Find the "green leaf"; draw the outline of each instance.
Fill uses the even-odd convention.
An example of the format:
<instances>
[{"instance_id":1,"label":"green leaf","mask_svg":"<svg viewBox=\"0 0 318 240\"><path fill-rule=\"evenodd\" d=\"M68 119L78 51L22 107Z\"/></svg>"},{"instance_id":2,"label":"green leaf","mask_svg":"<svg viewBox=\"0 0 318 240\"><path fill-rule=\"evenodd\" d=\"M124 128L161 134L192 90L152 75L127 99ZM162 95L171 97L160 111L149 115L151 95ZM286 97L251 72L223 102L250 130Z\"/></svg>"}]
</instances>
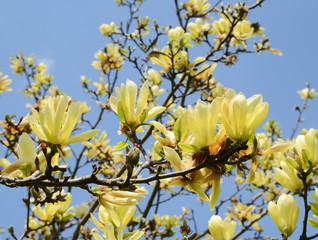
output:
<instances>
[{"instance_id":1,"label":"green leaf","mask_svg":"<svg viewBox=\"0 0 318 240\"><path fill-rule=\"evenodd\" d=\"M180 143L182 142L178 143L178 145L183 151L188 152L202 152L199 148L194 145L185 143Z\"/></svg>"},{"instance_id":2,"label":"green leaf","mask_svg":"<svg viewBox=\"0 0 318 240\"><path fill-rule=\"evenodd\" d=\"M128 142L126 141L119 141L121 142L117 142L115 146L113 147L113 151L119 150L125 148L128 144Z\"/></svg>"}]
</instances>

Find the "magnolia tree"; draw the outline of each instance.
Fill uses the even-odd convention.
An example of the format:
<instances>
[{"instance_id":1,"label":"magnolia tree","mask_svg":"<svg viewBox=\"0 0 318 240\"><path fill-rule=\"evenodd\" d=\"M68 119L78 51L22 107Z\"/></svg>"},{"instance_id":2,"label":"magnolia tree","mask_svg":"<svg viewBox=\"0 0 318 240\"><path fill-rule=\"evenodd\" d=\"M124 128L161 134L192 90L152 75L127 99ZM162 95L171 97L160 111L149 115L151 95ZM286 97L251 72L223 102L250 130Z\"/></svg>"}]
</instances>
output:
<instances>
[{"instance_id":1,"label":"magnolia tree","mask_svg":"<svg viewBox=\"0 0 318 240\"><path fill-rule=\"evenodd\" d=\"M35 56L25 56L21 53L11 57L11 66L15 74L26 76L26 87L22 91L28 98L30 112L25 116L15 117L7 115L1 123L2 127L0 140L3 158L0 159L0 183L9 188L28 189L24 202L26 210L24 229L11 226L7 231L13 239L93 239L97 240L148 239L212 239L219 240L242 239L271 239L266 228L260 223L265 216L273 220L268 226L277 226L283 239L314 239L318 237L317 232L308 230L318 228L318 192L316 171L318 167L318 131L314 129L304 130L296 137L297 124L290 139L281 139L280 129L275 121L269 120L264 123L269 107L260 95L246 96L222 85L213 75L218 65L233 66L241 54L251 54L267 51L280 55L280 51L272 48L260 23L249 21L249 13L262 6L263 0L259 0L251 5L240 3L225 5L220 2L204 0L171 1L179 26L160 26L156 20L138 14L143 5L143 0L116 0L119 8L127 8L129 13L122 22L102 24L99 31L105 36L105 47L97 52L92 66L103 75L97 82L82 75L81 83L84 93L95 102L90 108L82 99L73 99L52 85L53 76L47 73L47 66L43 63L37 63ZM185 197L192 199L189 208L173 206L180 209L181 215L162 215L165 204L175 200L182 201ZM111 146L106 133L99 125L110 115L116 116L115 121L109 123L122 140ZM307 105L317 94L309 85L299 93L304 100L304 107L298 107L299 117L297 123L301 123L301 116ZM78 206L72 205L72 193L76 187L89 194L90 198ZM203 222L192 211L193 205L202 205L202 211L210 211L210 221ZM11 80L1 72L0 92L8 91ZM134 72L134 79L124 81L121 76L124 70ZM224 180L230 183L225 195L221 194ZM91 108L99 113L95 119L89 116ZM265 131L261 133L254 132L263 123ZM296 227L300 230L300 236L292 235ZM85 168L87 175L79 175Z\"/></svg>"}]
</instances>

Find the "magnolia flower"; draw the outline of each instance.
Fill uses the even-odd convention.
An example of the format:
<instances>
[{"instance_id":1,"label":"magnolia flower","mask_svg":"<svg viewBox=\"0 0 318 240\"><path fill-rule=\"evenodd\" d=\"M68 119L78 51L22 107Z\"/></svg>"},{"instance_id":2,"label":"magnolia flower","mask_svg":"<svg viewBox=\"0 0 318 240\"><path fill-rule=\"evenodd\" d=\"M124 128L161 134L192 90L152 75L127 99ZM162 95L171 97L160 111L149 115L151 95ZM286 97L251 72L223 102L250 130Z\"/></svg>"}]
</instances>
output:
<instances>
[{"instance_id":1,"label":"magnolia flower","mask_svg":"<svg viewBox=\"0 0 318 240\"><path fill-rule=\"evenodd\" d=\"M193 144L200 148L213 145L215 141L216 130L216 126L218 118L218 101L214 101L211 103L206 103L200 100L198 100L195 107L189 106L187 111L185 111L184 116L185 123L188 128L192 134L194 139Z\"/></svg>"},{"instance_id":2,"label":"magnolia flower","mask_svg":"<svg viewBox=\"0 0 318 240\"><path fill-rule=\"evenodd\" d=\"M133 206L120 206L114 207L114 215L109 214L109 212L101 205L99 208L98 216L99 220L91 214L92 221L100 230L104 232L107 240L122 240L124 233L123 234L124 229L128 224L133 217L137 208ZM145 231L136 230L138 231L133 232L129 240L137 240L142 237ZM95 240L103 240L104 238L97 233L97 231L93 231L92 234Z\"/></svg>"},{"instance_id":3,"label":"magnolia flower","mask_svg":"<svg viewBox=\"0 0 318 240\"><path fill-rule=\"evenodd\" d=\"M209 199L205 193L202 188L203 181L205 176L204 177L203 172L201 169L190 173L186 175L187 179L183 177L177 177L170 179L169 180L169 185L176 185L184 187L190 191L194 192L199 196L201 200L205 201L209 201ZM190 159L184 159L182 160L175 150L169 147L163 146L163 148L165 155L167 159L177 171L181 171L186 170L194 166L194 161Z\"/></svg>"},{"instance_id":4,"label":"magnolia flower","mask_svg":"<svg viewBox=\"0 0 318 240\"><path fill-rule=\"evenodd\" d=\"M2 174L8 174L18 170L24 163L26 167L26 165L29 164L35 168L36 149L33 141L27 133L22 133L22 134L19 138L17 150L18 160L10 164L4 164L6 165L5 169L0 173Z\"/></svg>"},{"instance_id":5,"label":"magnolia flower","mask_svg":"<svg viewBox=\"0 0 318 240\"><path fill-rule=\"evenodd\" d=\"M288 194L284 194L279 197L277 204L272 201L268 203L268 212L272 219L275 223L279 231L283 233L284 237L288 237L291 236L296 228L296 226L299 214L299 207L297 201L295 201L292 195Z\"/></svg>"},{"instance_id":6,"label":"magnolia flower","mask_svg":"<svg viewBox=\"0 0 318 240\"><path fill-rule=\"evenodd\" d=\"M303 99L311 99L313 100L318 94L318 92L314 91L316 90L314 89L305 88L303 89L302 90L297 92L301 97Z\"/></svg>"},{"instance_id":7,"label":"magnolia flower","mask_svg":"<svg viewBox=\"0 0 318 240\"><path fill-rule=\"evenodd\" d=\"M156 121L151 121L150 123L158 130L160 134L157 134L154 130L152 133L153 137L164 146L168 146L173 148L176 147L176 141L174 132L172 131L167 130L167 128L162 124ZM161 135L163 135L165 137L159 136Z\"/></svg>"},{"instance_id":8,"label":"magnolia flower","mask_svg":"<svg viewBox=\"0 0 318 240\"><path fill-rule=\"evenodd\" d=\"M99 31L104 35L107 36L111 35L111 34L116 32L117 28L114 22L109 23L111 24L103 24L99 27Z\"/></svg>"},{"instance_id":9,"label":"magnolia flower","mask_svg":"<svg viewBox=\"0 0 318 240\"><path fill-rule=\"evenodd\" d=\"M4 75L4 77L2 72L0 72L0 94L4 92L5 91L12 91L12 89L11 88L7 88L7 87L12 81L13 80L9 79L7 75Z\"/></svg>"},{"instance_id":10,"label":"magnolia flower","mask_svg":"<svg viewBox=\"0 0 318 240\"><path fill-rule=\"evenodd\" d=\"M233 140L247 141L261 123L265 118L268 112L268 102L262 102L263 99L261 95L255 95L248 99L241 93L236 94L234 90L230 89L226 94L226 98L223 98L220 109L221 115L221 122L223 123L227 133Z\"/></svg>"},{"instance_id":11,"label":"magnolia flower","mask_svg":"<svg viewBox=\"0 0 318 240\"><path fill-rule=\"evenodd\" d=\"M208 223L208 227L210 232L215 240L231 240L236 228L236 223L235 221L231 221L229 218L225 218L223 221L221 217L217 215L213 215L210 219Z\"/></svg>"},{"instance_id":12,"label":"magnolia flower","mask_svg":"<svg viewBox=\"0 0 318 240\"><path fill-rule=\"evenodd\" d=\"M280 164L280 165L282 169L276 168L274 168L275 173L273 176L276 181L283 186L289 190L293 192L296 192L304 188L302 181L299 179L298 175L299 173L294 167L287 163L283 161Z\"/></svg>"},{"instance_id":13,"label":"magnolia flower","mask_svg":"<svg viewBox=\"0 0 318 240\"><path fill-rule=\"evenodd\" d=\"M295 148L301 160L302 164L307 168L311 166L316 167L318 163L318 141L316 136L318 131L314 129L310 129L305 135L301 135L297 136L295 144Z\"/></svg>"},{"instance_id":14,"label":"magnolia flower","mask_svg":"<svg viewBox=\"0 0 318 240\"><path fill-rule=\"evenodd\" d=\"M32 210L42 221L47 222L52 222L55 217L59 214L62 216L69 217L69 218L73 216L73 214L71 211L71 207L67 212L66 210L72 200L72 196L70 193L66 193L62 192L65 196L65 201L58 201L54 203L45 203L43 209L40 204L37 205L32 207ZM52 195L54 200L56 198L58 193L56 193ZM61 220L64 217L60 217Z\"/></svg>"},{"instance_id":15,"label":"magnolia flower","mask_svg":"<svg viewBox=\"0 0 318 240\"><path fill-rule=\"evenodd\" d=\"M138 205L139 201L141 201L143 198L144 200L144 193L135 192L127 191L120 191L122 190L114 191L110 190L112 189L107 189L105 193L99 196L99 202L103 205L106 203L110 203L118 205Z\"/></svg>"},{"instance_id":16,"label":"magnolia flower","mask_svg":"<svg viewBox=\"0 0 318 240\"><path fill-rule=\"evenodd\" d=\"M79 121L81 117L82 113L81 103L77 102L69 102L68 98L65 94L64 96L53 97L49 97L46 103L40 111L33 109L32 114L28 114L28 119L31 127L34 133L42 140L49 143L61 145L67 145L72 143L84 141L89 139L95 136L100 131L95 129L87 131L75 136L71 137L72 132L76 125Z\"/></svg>"},{"instance_id":17,"label":"magnolia flower","mask_svg":"<svg viewBox=\"0 0 318 240\"><path fill-rule=\"evenodd\" d=\"M135 130L145 121L161 113L165 110L165 107L159 106L154 107L149 110L147 106L147 102L149 94L148 80L142 85L139 94L139 98L137 102L137 96L138 88L136 84L131 80L127 80L125 84L121 84L121 88L116 88L116 97L112 96L110 98L110 105L113 110L118 116L122 124L126 126L130 127L131 130Z\"/></svg>"}]
</instances>

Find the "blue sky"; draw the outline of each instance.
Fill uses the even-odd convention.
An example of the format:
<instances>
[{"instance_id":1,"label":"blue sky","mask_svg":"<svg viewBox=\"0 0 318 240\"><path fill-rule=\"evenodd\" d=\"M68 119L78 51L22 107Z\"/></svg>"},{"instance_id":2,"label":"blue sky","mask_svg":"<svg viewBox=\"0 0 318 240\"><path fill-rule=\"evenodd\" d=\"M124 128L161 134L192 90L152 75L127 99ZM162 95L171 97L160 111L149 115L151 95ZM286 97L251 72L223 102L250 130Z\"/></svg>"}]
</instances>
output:
<instances>
[{"instance_id":1,"label":"blue sky","mask_svg":"<svg viewBox=\"0 0 318 240\"><path fill-rule=\"evenodd\" d=\"M11 86L15 90L11 93L5 93L0 96L0 103L3 114L0 118L6 113L18 115L24 115L30 110L25 107L26 102L19 90L25 86L25 81L20 77L14 75L9 67L9 57L14 55L21 51L27 56L35 53L37 61L43 61L48 64L50 73L55 76L54 85L59 85L60 89L78 100L82 100L82 90L80 84L80 76L84 75L97 81L101 74L91 66L95 53L106 44L106 39L99 33L98 29L101 24L113 21L119 22L127 12L116 9L116 4L111 0L96 0L92 1L76 0L61 1L43 0L13 0L9 1L0 1L0 36L0 71L14 80ZM226 67L219 66L215 73L216 79L226 86L243 92L248 96L258 93L262 94L264 98L270 105L269 118L277 120L281 126L285 137L289 137L291 133L291 128L295 125L297 114L293 109L296 104L303 104L296 92L305 87L305 82L310 81L313 88L318 89L317 73L318 63L317 59L318 51L316 44L318 35L317 18L318 0L307 0L306 2L281 0L281 1L268 0L250 16L251 21L259 21L265 29L266 36L270 39L273 48L283 51L283 57L267 53L240 56L236 66ZM6 218L0 217L0 226L6 227L11 224L16 223L21 226L25 223L18 217L25 213L21 200L24 190L8 189L0 186L1 195L0 206L1 216L6 214ZM172 0L150 0L145 3L142 13L158 20L161 25L176 25L176 19L173 15L173 9ZM317 117L318 105L317 101L313 101L305 113L305 121L300 128L318 128ZM117 134L106 129L111 138ZM248 1L249 5L254 2Z\"/></svg>"}]
</instances>

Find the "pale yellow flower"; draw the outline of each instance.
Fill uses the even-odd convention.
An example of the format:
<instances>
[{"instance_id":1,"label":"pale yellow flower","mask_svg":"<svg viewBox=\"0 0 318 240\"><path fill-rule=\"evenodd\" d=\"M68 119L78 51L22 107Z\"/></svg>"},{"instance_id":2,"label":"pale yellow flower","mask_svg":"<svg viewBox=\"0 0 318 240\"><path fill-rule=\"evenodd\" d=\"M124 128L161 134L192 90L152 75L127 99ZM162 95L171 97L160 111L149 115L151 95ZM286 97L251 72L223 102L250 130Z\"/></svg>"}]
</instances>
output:
<instances>
[{"instance_id":1,"label":"pale yellow flower","mask_svg":"<svg viewBox=\"0 0 318 240\"><path fill-rule=\"evenodd\" d=\"M277 204L272 201L268 203L268 212L274 222L279 230L284 236L284 237L288 237L291 236L296 228L298 218L299 214L299 207L297 201L295 201L292 195L288 194L284 194L279 197Z\"/></svg>"},{"instance_id":2,"label":"pale yellow flower","mask_svg":"<svg viewBox=\"0 0 318 240\"><path fill-rule=\"evenodd\" d=\"M206 103L200 100L198 100L194 108L191 106L189 106L187 111L185 111L183 115L184 117L185 123L188 128L192 134L193 138L193 144L200 148L208 146L212 146L215 142L216 128L218 117L219 108L218 107L218 101L214 101L211 103Z\"/></svg>"},{"instance_id":3,"label":"pale yellow flower","mask_svg":"<svg viewBox=\"0 0 318 240\"><path fill-rule=\"evenodd\" d=\"M61 193L66 195L65 197L65 201L58 201L54 203L45 203L43 208L42 208L39 203L38 205L32 207L32 210L42 221L47 222L52 222L55 217L57 217L57 213L63 215L63 213L70 215L72 215L71 210L73 209L68 209L68 211L66 211L67 207L68 207L72 200L72 195L69 193ZM58 193L54 193L52 198L56 200Z\"/></svg>"},{"instance_id":4,"label":"pale yellow flower","mask_svg":"<svg viewBox=\"0 0 318 240\"><path fill-rule=\"evenodd\" d=\"M147 103L150 91L147 80L143 85L142 84L139 94L138 102L137 100L138 86L132 81L127 79L126 84L121 84L121 88L116 88L116 97L112 96L110 98L110 105L113 110L118 116L122 124L129 127L131 130L135 130L142 124L147 120L161 113L166 109L162 106L156 106L150 109L148 108Z\"/></svg>"},{"instance_id":5,"label":"pale yellow flower","mask_svg":"<svg viewBox=\"0 0 318 240\"><path fill-rule=\"evenodd\" d=\"M246 99L245 94L241 93L236 94L234 90L230 89L227 93L225 98L223 98L220 109L221 115L221 122L223 123L227 133L231 139L235 140L246 141L252 136L259 125L260 125L267 115L268 111L268 102L262 102L263 99L261 95L255 95L250 98Z\"/></svg>"},{"instance_id":6,"label":"pale yellow flower","mask_svg":"<svg viewBox=\"0 0 318 240\"><path fill-rule=\"evenodd\" d=\"M107 240L124 240L124 230L127 225L133 217L137 208L133 206L113 206L113 212L111 213L104 207L100 205L98 215L99 220L91 214L92 222L102 231L103 231ZM133 232L131 237L127 240L137 240L142 237L145 231L136 230L138 231ZM96 232L98 231L93 231L92 234L95 240L103 240L105 239Z\"/></svg>"},{"instance_id":7,"label":"pale yellow flower","mask_svg":"<svg viewBox=\"0 0 318 240\"><path fill-rule=\"evenodd\" d=\"M201 44L202 38L204 35L205 34L211 34L212 32L212 24L208 23L207 22L203 23L201 18L198 18L194 21L196 22L189 22L187 26L189 30L191 35L190 35L192 39L193 39L199 44Z\"/></svg>"},{"instance_id":8,"label":"pale yellow flower","mask_svg":"<svg viewBox=\"0 0 318 240\"><path fill-rule=\"evenodd\" d=\"M182 27L178 26L178 27L170 29L168 32L168 36L170 40L170 43L174 45L172 46L179 47L193 47L193 45L191 43L190 37L190 33L185 33Z\"/></svg>"},{"instance_id":9,"label":"pale yellow flower","mask_svg":"<svg viewBox=\"0 0 318 240\"><path fill-rule=\"evenodd\" d=\"M122 55L120 54L119 49L120 51L119 45L108 44L104 49L104 51L99 51L95 54L95 58L99 59L98 60L93 62L92 65L95 69L100 70L104 73L104 74L112 69L115 69L120 70L121 67L124 63L124 59Z\"/></svg>"},{"instance_id":10,"label":"pale yellow flower","mask_svg":"<svg viewBox=\"0 0 318 240\"><path fill-rule=\"evenodd\" d=\"M73 130L80 119L82 114L81 102L69 102L68 98L65 94L65 96L49 97L46 102L42 109L41 108L39 112L33 108L32 114L28 114L28 119L31 127L34 133L42 140L49 143L61 145L67 145L72 143L84 141L89 139L93 137L98 134L99 130L95 130L97 129L87 131L75 136L71 137Z\"/></svg>"},{"instance_id":11,"label":"pale yellow flower","mask_svg":"<svg viewBox=\"0 0 318 240\"><path fill-rule=\"evenodd\" d=\"M313 129L309 129L309 130L305 135L301 135L297 136L295 144L295 148L301 160L303 167L307 168L312 167L316 167L318 163L318 147L317 130Z\"/></svg>"},{"instance_id":12,"label":"pale yellow flower","mask_svg":"<svg viewBox=\"0 0 318 240\"><path fill-rule=\"evenodd\" d=\"M2 174L7 174L12 173L17 170L21 168L24 164L26 168L27 166L25 165L30 164L29 168L35 168L36 149L35 145L33 141L27 133L22 133L22 134L19 138L18 146L17 148L18 160L10 164L9 162L5 163L6 167L1 173Z\"/></svg>"},{"instance_id":13,"label":"pale yellow flower","mask_svg":"<svg viewBox=\"0 0 318 240\"><path fill-rule=\"evenodd\" d=\"M238 22L235 26L232 33L233 33L234 37L231 40L231 41L230 45L234 45L237 49L238 48L238 44L241 44L246 50L247 48L247 47L243 40L246 40L253 36L254 30L251 23L249 21L245 20L242 21Z\"/></svg>"},{"instance_id":14,"label":"pale yellow flower","mask_svg":"<svg viewBox=\"0 0 318 240\"><path fill-rule=\"evenodd\" d=\"M165 68L161 71L164 72L169 72L172 68L180 70L183 70L189 67L190 65L188 58L188 53L185 51L180 51L179 49L175 48L170 48L166 46L160 51L155 51L150 54L149 57L153 64L156 64Z\"/></svg>"},{"instance_id":15,"label":"pale yellow flower","mask_svg":"<svg viewBox=\"0 0 318 240\"><path fill-rule=\"evenodd\" d=\"M99 30L103 35L108 36L117 31L117 28L114 22L109 23L111 24L102 24L99 28Z\"/></svg>"},{"instance_id":16,"label":"pale yellow flower","mask_svg":"<svg viewBox=\"0 0 318 240\"><path fill-rule=\"evenodd\" d=\"M210 8L211 4L208 3L208 0L190 0L184 3L183 4L183 8L187 10L188 11L188 15L201 14L206 14L206 11Z\"/></svg>"},{"instance_id":17,"label":"pale yellow flower","mask_svg":"<svg viewBox=\"0 0 318 240\"><path fill-rule=\"evenodd\" d=\"M173 131L169 131L164 125L156 121L151 121L150 124L151 124L159 131L160 135L153 131L152 134L155 139L160 142L162 146L168 146L173 148L176 147L176 141L175 136ZM160 136L162 133L164 136L165 137Z\"/></svg>"},{"instance_id":18,"label":"pale yellow flower","mask_svg":"<svg viewBox=\"0 0 318 240\"><path fill-rule=\"evenodd\" d=\"M5 75L3 77L3 73L1 71L0 73L0 94L4 92L5 91L12 91L12 89L11 88L7 88L7 84L8 85L13 81L7 77L9 76Z\"/></svg>"},{"instance_id":19,"label":"pale yellow flower","mask_svg":"<svg viewBox=\"0 0 318 240\"><path fill-rule=\"evenodd\" d=\"M99 198L99 202L104 206L105 203L109 203L119 205L138 205L139 201L142 201L140 200L144 199L144 193L135 192L118 190L117 191L109 189L105 189L106 192L105 193L100 195Z\"/></svg>"},{"instance_id":20,"label":"pale yellow flower","mask_svg":"<svg viewBox=\"0 0 318 240\"><path fill-rule=\"evenodd\" d=\"M302 181L298 178L299 173L294 167L287 163L283 161L280 164L280 165L282 169L276 168L274 168L274 170L275 174L273 176L276 181L283 186L289 190L293 192L296 192L304 188Z\"/></svg>"},{"instance_id":21,"label":"pale yellow flower","mask_svg":"<svg viewBox=\"0 0 318 240\"><path fill-rule=\"evenodd\" d=\"M211 234L215 240L231 240L234 234L236 227L236 223L235 221L231 221L229 218L225 218L223 221L221 217L217 215L213 215L210 219L208 223L208 227Z\"/></svg>"},{"instance_id":22,"label":"pale yellow flower","mask_svg":"<svg viewBox=\"0 0 318 240\"><path fill-rule=\"evenodd\" d=\"M209 199L205 192L203 191L202 187L202 183L204 179L205 175L204 176L204 171L200 169L200 170L195 171L186 175L187 179L183 177L178 177L172 178L167 180L169 185L174 186L178 185L184 187L190 191L194 192L195 193L199 196L201 200L205 201L209 201ZM177 171L182 171L190 168L194 166L194 161L191 159L185 159L181 160L180 156L177 154L175 150L169 147L163 146L163 148L165 155L167 159Z\"/></svg>"},{"instance_id":23,"label":"pale yellow flower","mask_svg":"<svg viewBox=\"0 0 318 240\"><path fill-rule=\"evenodd\" d=\"M311 99L313 100L318 94L315 90L316 89L313 89L305 88L297 92L301 97L303 99Z\"/></svg>"}]
</instances>

